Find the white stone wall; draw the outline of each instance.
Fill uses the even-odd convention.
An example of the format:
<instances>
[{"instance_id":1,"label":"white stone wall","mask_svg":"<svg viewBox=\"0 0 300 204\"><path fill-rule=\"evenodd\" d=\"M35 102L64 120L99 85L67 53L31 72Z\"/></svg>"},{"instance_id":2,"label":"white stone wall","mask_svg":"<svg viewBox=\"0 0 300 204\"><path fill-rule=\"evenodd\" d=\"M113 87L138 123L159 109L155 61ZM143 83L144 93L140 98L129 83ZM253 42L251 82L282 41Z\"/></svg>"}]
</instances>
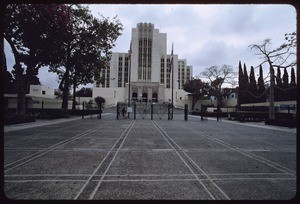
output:
<instances>
[{"instance_id":1,"label":"white stone wall","mask_svg":"<svg viewBox=\"0 0 300 204\"><path fill-rule=\"evenodd\" d=\"M103 97L106 101L104 105L106 107L108 107L113 106L117 104L117 102L122 102L126 101L127 96L126 95L126 88L120 88L116 87L114 88L99 88L93 89L93 98L95 98L98 96L99 96Z\"/></svg>"},{"instance_id":2,"label":"white stone wall","mask_svg":"<svg viewBox=\"0 0 300 204\"><path fill-rule=\"evenodd\" d=\"M152 34L147 36L152 36L152 51L151 55L152 59L151 64L151 81L138 80L138 73L139 39L139 28L132 28L131 45L131 50L132 50L130 63L131 67L131 74L130 76L132 84L139 82L143 82L143 86L148 87L146 92L143 87L143 92L148 93L148 100L152 100L152 94L155 89L150 87L153 87L153 83L157 83L156 90L158 86L158 98L159 102L168 101L168 99L171 99L172 81L170 81L170 88L166 88L167 83L166 79L167 75L167 59L171 59L171 53L167 53L167 33L159 33L159 30L154 28L154 24L138 24L143 26L147 25L147 29L152 29ZM123 53L113 53L111 58L110 67L110 88L101 88L101 84L99 88L94 85L93 92L93 98L100 96L104 97L107 101L107 105L111 104L115 104L119 101L126 102L128 98L128 86L120 88L118 86L118 78L119 56L123 56L123 71L126 69L124 64L125 60L124 57L129 54L125 52ZM174 104L175 102L176 92L178 98L184 98L187 93L182 90L178 90L178 55L174 54L173 57L173 65L172 70L174 73ZM165 71L164 80L164 84L160 84L161 70L161 60L163 57L165 60L164 66ZM141 87L139 89L138 98L141 93ZM123 72L122 81L124 81L124 74ZM112 96L116 92L118 96ZM130 43L128 43L128 50L130 46ZM133 92L131 89L131 98ZM185 61L185 67L186 65L186 60L182 59ZM172 74L171 72L170 77L171 79ZM174 51L175 54L175 48Z\"/></svg>"},{"instance_id":3,"label":"white stone wall","mask_svg":"<svg viewBox=\"0 0 300 204\"><path fill-rule=\"evenodd\" d=\"M51 88L43 85L30 85L30 90L28 96L34 96L48 98L55 98L54 91L55 90ZM43 93L44 91L44 95Z\"/></svg>"}]
</instances>

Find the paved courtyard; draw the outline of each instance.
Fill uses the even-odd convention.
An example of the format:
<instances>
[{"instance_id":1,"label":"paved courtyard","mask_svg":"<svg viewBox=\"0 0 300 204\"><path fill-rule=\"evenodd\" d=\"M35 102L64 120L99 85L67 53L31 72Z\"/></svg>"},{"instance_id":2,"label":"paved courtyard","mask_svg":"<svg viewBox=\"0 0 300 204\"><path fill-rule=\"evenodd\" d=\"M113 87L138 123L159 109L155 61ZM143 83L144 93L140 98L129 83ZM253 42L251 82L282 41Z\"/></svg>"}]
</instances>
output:
<instances>
[{"instance_id":1,"label":"paved courtyard","mask_svg":"<svg viewBox=\"0 0 300 204\"><path fill-rule=\"evenodd\" d=\"M170 121L164 118L151 120L149 118L133 120L133 117L116 119L114 111L104 111L101 121L95 117L55 120L49 123L38 122L26 128L22 126L4 127L4 193L8 199L71 199L86 200L93 199L97 200L106 199L135 199L216 200L266 200L290 200L296 195L296 130L292 129L267 126L260 124L243 124L235 122L208 120L202 121L197 117L189 117L189 121L184 121L183 113L179 111L175 112L174 120Z\"/></svg>"}]
</instances>

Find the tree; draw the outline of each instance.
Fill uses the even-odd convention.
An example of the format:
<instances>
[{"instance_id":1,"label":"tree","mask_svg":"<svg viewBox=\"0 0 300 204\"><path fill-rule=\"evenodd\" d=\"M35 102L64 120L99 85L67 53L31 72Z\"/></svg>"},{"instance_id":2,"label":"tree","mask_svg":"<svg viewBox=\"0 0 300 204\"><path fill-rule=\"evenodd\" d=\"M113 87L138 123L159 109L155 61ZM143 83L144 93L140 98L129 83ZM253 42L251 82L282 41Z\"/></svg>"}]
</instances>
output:
<instances>
[{"instance_id":1,"label":"tree","mask_svg":"<svg viewBox=\"0 0 300 204\"><path fill-rule=\"evenodd\" d=\"M270 69L270 88L269 99L270 103L269 108L269 119L275 119L274 93L275 80L273 79L275 78L274 73L274 67L285 68L293 67L297 64L296 59L296 48L297 44L296 37L296 32L294 32L289 34L285 34L285 38L286 42L277 48L272 50L267 47L271 44L271 39L265 39L263 43L261 45L253 44L249 46L251 49L257 50L256 55L259 55L263 61L261 64L267 63L269 65Z\"/></svg>"},{"instance_id":2,"label":"tree","mask_svg":"<svg viewBox=\"0 0 300 204\"><path fill-rule=\"evenodd\" d=\"M185 91L192 94L192 110L194 110L195 105L198 100L202 97L207 94L209 88L207 83L202 82L202 80L200 79L191 79L193 80L188 80L183 86L184 91Z\"/></svg>"},{"instance_id":3,"label":"tree","mask_svg":"<svg viewBox=\"0 0 300 204\"><path fill-rule=\"evenodd\" d=\"M257 83L258 89L257 87L258 91L258 93L260 100L259 98L259 102L264 102L266 99L266 95L265 90L266 92L265 85L263 75L263 70L261 64L259 68L259 72L258 85Z\"/></svg>"},{"instance_id":4,"label":"tree","mask_svg":"<svg viewBox=\"0 0 300 204\"><path fill-rule=\"evenodd\" d=\"M257 86L255 77L254 68L255 67L251 66L249 80L249 86L250 92L251 92L255 95L257 95Z\"/></svg>"},{"instance_id":5,"label":"tree","mask_svg":"<svg viewBox=\"0 0 300 204\"><path fill-rule=\"evenodd\" d=\"M210 85L209 94L217 96L217 101L218 107L220 107L222 103L222 95L223 93L221 87L222 89L223 84L227 83L233 86L236 85L236 81L235 81L237 73L234 71L233 67L229 65L226 65L218 66L215 65L208 68L207 68L201 73L203 77L209 80ZM245 76L245 71L244 74Z\"/></svg>"},{"instance_id":6,"label":"tree","mask_svg":"<svg viewBox=\"0 0 300 204\"><path fill-rule=\"evenodd\" d=\"M92 97L92 89L91 88L87 88L83 87L78 91L76 92L76 96L79 97Z\"/></svg>"},{"instance_id":7,"label":"tree","mask_svg":"<svg viewBox=\"0 0 300 204\"><path fill-rule=\"evenodd\" d=\"M288 75L287 70L288 69L284 68L283 81L283 88L287 88L289 83L288 82Z\"/></svg>"},{"instance_id":8,"label":"tree","mask_svg":"<svg viewBox=\"0 0 300 204\"><path fill-rule=\"evenodd\" d=\"M249 85L249 79L247 71L246 65L244 62L244 76L243 81L245 82L243 82L245 85L245 89L248 89Z\"/></svg>"},{"instance_id":9,"label":"tree","mask_svg":"<svg viewBox=\"0 0 300 204\"><path fill-rule=\"evenodd\" d=\"M38 71L40 67L50 64L49 59L53 52L53 44L55 41L56 36L69 26L69 18L68 13L63 4L8 4L5 9L4 16L4 37L10 46L12 50L15 60L15 64L12 71L17 84L17 115L24 116L26 112L25 101L25 94L29 92L29 87L32 82L38 83L37 78Z\"/></svg>"},{"instance_id":10,"label":"tree","mask_svg":"<svg viewBox=\"0 0 300 204\"><path fill-rule=\"evenodd\" d=\"M291 71L291 83L289 83L293 86L295 86L296 85L295 74L294 68L292 66Z\"/></svg>"},{"instance_id":11,"label":"tree","mask_svg":"<svg viewBox=\"0 0 300 204\"><path fill-rule=\"evenodd\" d=\"M99 96L94 99L99 109L100 108L101 108L104 103L105 103L105 99L102 97Z\"/></svg>"},{"instance_id":12,"label":"tree","mask_svg":"<svg viewBox=\"0 0 300 204\"><path fill-rule=\"evenodd\" d=\"M75 93L76 89L79 84L93 83L93 77L97 80L99 80L100 69L108 66L112 48L122 29L122 24L115 18L111 21L108 19L104 18L100 20L92 16L88 8L78 5L70 5L68 8L71 18L71 27L66 31L67 39L63 39L61 43L63 46L60 53L62 57L60 62L52 65L49 70L58 74L61 81L60 82L59 87L63 92L62 110L67 110L68 104L68 97L70 86L73 85L73 93Z\"/></svg>"},{"instance_id":13,"label":"tree","mask_svg":"<svg viewBox=\"0 0 300 204\"><path fill-rule=\"evenodd\" d=\"M275 78L276 79L276 83L278 87L282 87L282 83L281 72L279 67L277 67L277 74Z\"/></svg>"},{"instance_id":14,"label":"tree","mask_svg":"<svg viewBox=\"0 0 300 204\"><path fill-rule=\"evenodd\" d=\"M242 68L241 61L239 61L239 82L238 80L239 88L240 90L244 90L245 88L245 84L243 79L244 79L243 69Z\"/></svg>"},{"instance_id":15,"label":"tree","mask_svg":"<svg viewBox=\"0 0 300 204\"><path fill-rule=\"evenodd\" d=\"M239 61L239 65L238 66L239 70L238 75L239 73L238 77L238 81L239 89L238 87L239 92L240 92L245 89L245 87L244 80L242 80L244 77L243 71L241 63L241 61ZM240 106L241 102L240 98L241 99L240 94L239 93L237 101L237 105Z\"/></svg>"}]
</instances>

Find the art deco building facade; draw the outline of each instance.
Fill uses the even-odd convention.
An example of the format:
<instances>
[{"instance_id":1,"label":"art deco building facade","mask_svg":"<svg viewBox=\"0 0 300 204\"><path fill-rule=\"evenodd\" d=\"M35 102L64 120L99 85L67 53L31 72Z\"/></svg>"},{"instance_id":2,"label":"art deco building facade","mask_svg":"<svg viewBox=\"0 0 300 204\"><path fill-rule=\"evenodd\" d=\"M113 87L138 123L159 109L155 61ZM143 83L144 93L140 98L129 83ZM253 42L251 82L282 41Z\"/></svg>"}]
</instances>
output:
<instances>
[{"instance_id":1,"label":"art deco building facade","mask_svg":"<svg viewBox=\"0 0 300 204\"><path fill-rule=\"evenodd\" d=\"M171 100L172 84L172 71L174 71L174 85L173 93L174 105L179 105L181 101L187 98L187 93L183 89L183 85L186 81L191 79L193 71L192 66L188 66L185 59L178 59L178 55L169 53L167 55L167 35L164 33L159 33L152 23L138 23L136 28L132 28L131 45L131 54L127 53L113 53L110 63L110 67L106 70L102 70L101 76L105 79L104 83L94 83L93 92L93 97L101 96L106 99L106 106L114 105L118 102L127 102L129 94L128 89L130 85L130 99L135 101L160 102L165 102ZM171 67L172 56L173 58L173 67Z\"/></svg>"}]
</instances>

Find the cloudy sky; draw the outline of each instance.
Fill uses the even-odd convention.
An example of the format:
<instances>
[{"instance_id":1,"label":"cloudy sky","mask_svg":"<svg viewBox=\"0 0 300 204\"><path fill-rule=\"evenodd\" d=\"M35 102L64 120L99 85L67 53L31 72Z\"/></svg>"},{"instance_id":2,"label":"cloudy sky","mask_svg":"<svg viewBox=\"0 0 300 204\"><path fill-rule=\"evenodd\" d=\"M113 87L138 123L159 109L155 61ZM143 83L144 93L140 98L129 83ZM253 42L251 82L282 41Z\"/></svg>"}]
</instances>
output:
<instances>
[{"instance_id":1,"label":"cloudy sky","mask_svg":"<svg viewBox=\"0 0 300 204\"><path fill-rule=\"evenodd\" d=\"M219 65L228 64L237 67L239 60L247 65L248 69L252 66L257 66L261 61L248 46L252 44L261 44L265 38L272 38L272 43L271 48L275 48L284 43L284 34L296 31L296 11L294 7L290 5L281 5L277 4L271 5L179 5L172 4L168 5L127 5L129 4L109 5L94 4L88 5L93 15L97 17L101 14L106 17L112 18L117 15L124 28L122 35L117 39L116 46L112 51L119 52L128 52L131 36L131 29L136 26L138 22L151 22L159 29L161 33L167 33L167 52L171 54L171 49L172 41L174 44L174 53L179 55L179 59L187 59L188 64L193 66L194 70L194 76L198 76L204 69L213 65ZM40 70L39 76L41 83L54 88L58 88L57 78L55 74L49 74L46 67ZM12 67L14 62L12 57L7 56L8 67ZM11 52L6 47L5 50L7 55Z\"/></svg>"}]
</instances>

